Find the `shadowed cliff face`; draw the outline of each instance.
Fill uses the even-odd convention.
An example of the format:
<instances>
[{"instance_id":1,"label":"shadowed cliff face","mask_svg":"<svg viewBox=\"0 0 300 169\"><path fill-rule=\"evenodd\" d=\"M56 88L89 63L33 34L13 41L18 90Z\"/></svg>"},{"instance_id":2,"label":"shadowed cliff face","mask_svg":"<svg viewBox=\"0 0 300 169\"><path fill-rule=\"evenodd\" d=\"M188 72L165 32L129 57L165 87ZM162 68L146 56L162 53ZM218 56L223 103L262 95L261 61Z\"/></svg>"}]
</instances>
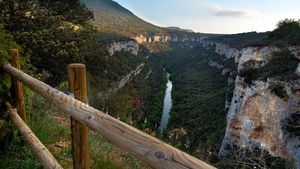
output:
<instances>
[{"instance_id":1,"label":"shadowed cliff face","mask_svg":"<svg viewBox=\"0 0 300 169\"><path fill-rule=\"evenodd\" d=\"M292 114L299 113L300 107L300 80L282 81L272 79L268 79L267 82L259 81L255 81L250 84L244 82L244 77L236 76L234 93L228 113L227 118L227 125L226 132L219 155L224 157L229 156L232 148L236 145L242 148L253 148L258 147L268 151L271 155L286 158L294 158L297 162L298 169L300 166L300 137L293 135L286 130L286 121ZM235 60L238 62L238 71L244 70L243 63L251 60L255 61L255 68L260 68L267 64L272 53L279 50L277 47L265 47L263 48L246 48L241 51L241 56ZM299 47L292 47L288 49L294 54L296 58L299 58ZM281 91L282 92L286 93L284 97L274 90L274 86L282 86ZM298 67L295 71L298 73Z\"/></svg>"}]
</instances>

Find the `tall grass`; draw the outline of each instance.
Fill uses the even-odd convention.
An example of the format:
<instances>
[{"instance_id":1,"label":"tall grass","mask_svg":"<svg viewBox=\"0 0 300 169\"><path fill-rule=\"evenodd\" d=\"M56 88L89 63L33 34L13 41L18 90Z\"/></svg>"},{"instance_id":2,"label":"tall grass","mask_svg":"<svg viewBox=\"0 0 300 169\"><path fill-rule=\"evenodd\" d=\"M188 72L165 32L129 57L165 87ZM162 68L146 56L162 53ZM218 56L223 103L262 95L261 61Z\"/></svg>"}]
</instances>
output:
<instances>
[{"instance_id":1,"label":"tall grass","mask_svg":"<svg viewBox=\"0 0 300 169\"><path fill-rule=\"evenodd\" d=\"M69 116L61 112L42 98L30 91L25 89L26 108L28 124L32 130L41 141L49 150L64 168L72 168L72 156L70 131L70 126L68 122ZM97 133L90 131L89 144L89 149L91 162L91 168L100 169L134 169L147 168L144 164L139 161L129 154L121 150L114 145L110 143ZM5 150L0 151L0 169L41 169L42 167L33 151L22 141L22 138L19 133L15 129L11 140L8 145L5 145ZM65 145L61 147L57 147L56 144L61 142ZM54 117L58 117L62 120L58 120Z\"/></svg>"}]
</instances>

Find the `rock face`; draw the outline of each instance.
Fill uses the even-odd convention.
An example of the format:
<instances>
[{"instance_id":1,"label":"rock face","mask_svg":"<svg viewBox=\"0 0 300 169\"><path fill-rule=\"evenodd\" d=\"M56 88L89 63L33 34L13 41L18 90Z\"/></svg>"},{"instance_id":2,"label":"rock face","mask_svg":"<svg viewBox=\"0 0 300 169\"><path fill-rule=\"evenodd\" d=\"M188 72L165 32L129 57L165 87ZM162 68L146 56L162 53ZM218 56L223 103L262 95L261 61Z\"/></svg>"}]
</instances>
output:
<instances>
[{"instance_id":1,"label":"rock face","mask_svg":"<svg viewBox=\"0 0 300 169\"><path fill-rule=\"evenodd\" d=\"M139 44L136 41L132 40L131 41L127 41L113 42L112 43L107 45L107 50L111 56L115 54L117 52L129 52L134 55L138 55L139 48Z\"/></svg>"},{"instance_id":2,"label":"rock face","mask_svg":"<svg viewBox=\"0 0 300 169\"><path fill-rule=\"evenodd\" d=\"M292 114L299 113L300 107L300 80L292 81L289 82L277 81L269 79L267 82L257 81L253 82L251 85L244 82L242 77L236 76L234 94L229 109L227 117L227 125L226 132L219 154L222 157L230 156L230 150L236 145L245 148L250 148L259 147L267 151L272 155L287 158L293 157L297 163L297 167L300 168L300 138L291 134L285 129L286 119ZM235 59L239 63L238 70L243 70L243 63L253 59L257 68L264 66L268 61L268 59L272 52L273 52L279 49L275 47L266 47L262 48L246 48L241 51L240 57ZM278 85L283 86L284 90L287 94L287 98L281 98L271 91L274 85ZM297 58L299 53L294 51L299 48L290 48Z\"/></svg>"},{"instance_id":3,"label":"rock face","mask_svg":"<svg viewBox=\"0 0 300 169\"><path fill-rule=\"evenodd\" d=\"M145 65L145 63L141 63L135 68L137 69L135 69L130 72L125 76L118 82L114 85L116 86L106 91L99 92L98 95L97 93L98 98L106 98L112 93L116 92L121 89L127 84L135 77L140 74L140 73L143 69Z\"/></svg>"},{"instance_id":4,"label":"rock face","mask_svg":"<svg viewBox=\"0 0 300 169\"><path fill-rule=\"evenodd\" d=\"M262 67L267 63L268 59L272 54L274 51L278 51L279 49L275 47L265 47L261 48L257 47L250 47L242 49L240 57L236 57L235 60L238 64L238 70L244 69L243 68L243 64L251 60L254 60L256 64L255 65L256 68L258 68Z\"/></svg>"},{"instance_id":5,"label":"rock face","mask_svg":"<svg viewBox=\"0 0 300 169\"><path fill-rule=\"evenodd\" d=\"M161 43L170 42L200 42L204 39L208 37L206 36L197 35L193 36L184 34L182 35L164 34L166 35L142 35L135 37L131 37L134 39L140 44L146 43L163 42Z\"/></svg>"},{"instance_id":6,"label":"rock face","mask_svg":"<svg viewBox=\"0 0 300 169\"><path fill-rule=\"evenodd\" d=\"M234 48L232 48L228 45L216 42L208 41L204 40L202 43L202 46L207 49L208 49L215 46L215 53L219 53L218 54L223 56L227 59L234 58L238 58L240 54L240 51Z\"/></svg>"}]
</instances>

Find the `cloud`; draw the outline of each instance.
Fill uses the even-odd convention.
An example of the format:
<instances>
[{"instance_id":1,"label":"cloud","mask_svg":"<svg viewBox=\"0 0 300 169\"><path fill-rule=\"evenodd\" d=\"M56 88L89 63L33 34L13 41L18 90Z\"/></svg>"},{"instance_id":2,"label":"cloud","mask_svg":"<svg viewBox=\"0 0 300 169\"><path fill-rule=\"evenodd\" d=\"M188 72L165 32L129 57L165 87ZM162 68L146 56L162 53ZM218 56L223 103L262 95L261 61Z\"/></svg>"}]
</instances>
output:
<instances>
[{"instance_id":1,"label":"cloud","mask_svg":"<svg viewBox=\"0 0 300 169\"><path fill-rule=\"evenodd\" d=\"M259 18L263 15L256 11L247 9L228 9L215 5L210 5L209 7L208 5L208 10L216 16L225 17L240 17L255 18Z\"/></svg>"}]
</instances>

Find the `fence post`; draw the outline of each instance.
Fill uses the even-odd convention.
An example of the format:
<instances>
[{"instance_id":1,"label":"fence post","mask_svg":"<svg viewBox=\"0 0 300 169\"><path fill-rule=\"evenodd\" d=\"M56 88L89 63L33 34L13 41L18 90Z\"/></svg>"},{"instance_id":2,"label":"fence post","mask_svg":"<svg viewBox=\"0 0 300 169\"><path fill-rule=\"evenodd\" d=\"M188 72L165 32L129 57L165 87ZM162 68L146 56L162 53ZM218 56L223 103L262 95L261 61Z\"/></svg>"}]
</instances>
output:
<instances>
[{"instance_id":1,"label":"fence post","mask_svg":"<svg viewBox=\"0 0 300 169\"><path fill-rule=\"evenodd\" d=\"M15 106L17 107L17 111L19 115L26 124L26 117L24 100L23 93L23 87L21 82L13 78L12 79L12 94ZM9 49L8 52L10 56L11 65L16 68L20 70L20 62L18 49Z\"/></svg>"},{"instance_id":2,"label":"fence post","mask_svg":"<svg viewBox=\"0 0 300 169\"><path fill-rule=\"evenodd\" d=\"M71 117L72 142L73 169L88 169L89 167L89 162L88 141L88 127L76 120ZM68 73L69 91L74 94L75 99L79 100L85 103L87 103L88 99L87 100L86 78L86 68L84 64L69 64L68 67Z\"/></svg>"}]
</instances>

